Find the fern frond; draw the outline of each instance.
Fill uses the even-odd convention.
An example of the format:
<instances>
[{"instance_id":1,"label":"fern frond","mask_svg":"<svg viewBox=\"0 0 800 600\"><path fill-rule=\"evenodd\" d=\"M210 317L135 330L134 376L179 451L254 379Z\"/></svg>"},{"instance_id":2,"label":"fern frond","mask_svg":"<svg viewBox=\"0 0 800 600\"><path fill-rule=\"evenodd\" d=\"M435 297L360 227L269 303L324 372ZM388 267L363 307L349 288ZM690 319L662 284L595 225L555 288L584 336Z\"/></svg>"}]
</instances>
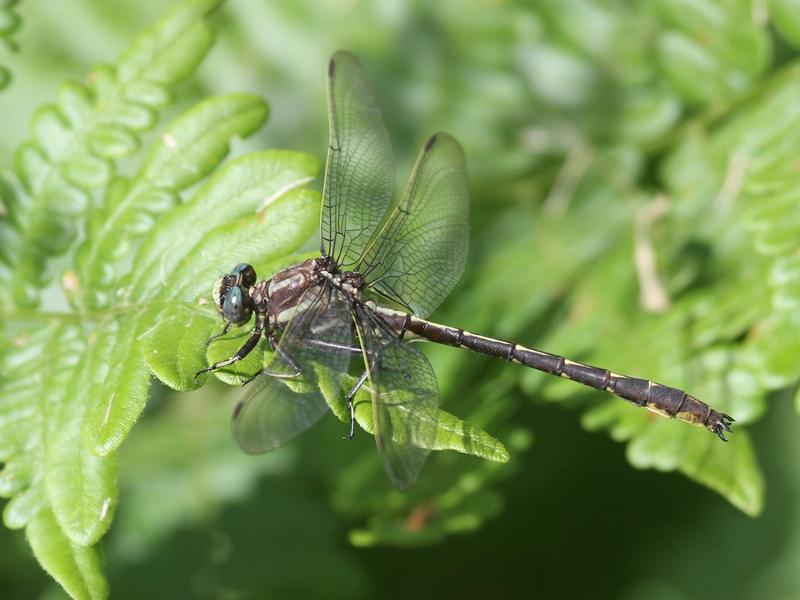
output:
<instances>
[{"instance_id":1,"label":"fern frond","mask_svg":"<svg viewBox=\"0 0 800 600\"><path fill-rule=\"evenodd\" d=\"M18 45L14 38L14 34L18 31L22 23L16 7L20 0L7 0L0 8L0 46L7 52L18 52ZM0 90L6 88L10 83L12 79L12 74L8 67L4 65L0 65Z\"/></svg>"},{"instance_id":2,"label":"fern frond","mask_svg":"<svg viewBox=\"0 0 800 600\"><path fill-rule=\"evenodd\" d=\"M137 174L131 180L117 176L108 186L102 206L92 210L87 219L86 241L79 247L76 256L77 280L70 291L76 293L76 287L83 291L76 300L79 306L93 308L108 305L110 289L118 279L117 266L130 252L133 244L145 233L151 230L157 218L179 202L178 193L204 177L217 166L227 153L230 139L236 136L245 137L260 127L267 115L267 107L260 98L246 94L232 94L206 100L171 124L151 148ZM92 298L87 297L85 290L91 290Z\"/></svg>"},{"instance_id":3,"label":"fern frond","mask_svg":"<svg viewBox=\"0 0 800 600\"><path fill-rule=\"evenodd\" d=\"M221 0L184 0L137 38L122 56L116 67L101 64L90 72L87 84L68 82L61 86L56 103L38 109L32 119L30 140L20 146L15 158L15 179L20 193L6 200L6 209L12 216L3 223L4 230L2 237L8 248L7 263L0 271L0 280L10 293L9 301L21 306L35 307L39 300L38 289L48 281L46 266L49 258L64 253L76 237L76 221L92 204L92 191L102 187L113 177L118 159L131 156L138 149L142 132L154 126L159 110L169 102L171 88L195 69L210 47L214 37L204 18ZM4 285L11 281L18 282L12 286Z\"/></svg>"},{"instance_id":4,"label":"fern frond","mask_svg":"<svg viewBox=\"0 0 800 600\"><path fill-rule=\"evenodd\" d=\"M111 521L117 500L115 451L139 416L145 404L151 375L143 353L148 331L165 327L177 306L189 312L179 329L194 336L185 353L202 361L206 343L197 341L218 325L217 315L202 304L220 264L244 259L263 267L300 248L317 226L319 195L295 188L309 182L320 165L316 159L295 153L274 151L243 156L222 167L184 203L166 210L149 232L131 271L131 279L144 283L140 291L126 286L127 293L107 295L108 305L88 311L52 313L11 309L2 313L0 332L9 343L0 348L0 392L3 400L0 411L0 460L5 464L0 474L0 494L11 498L3 512L6 526L26 529L39 562L76 598L102 596L102 578L92 546L103 536ZM160 348L166 359L173 350L180 364L196 369L172 340ZM203 110L194 109L175 123L201 125ZM203 216L205 227L180 239L186 223ZM195 173L202 170L207 153L199 153L185 163ZM136 220L138 212L132 209L127 217L118 217L122 232L142 233L126 227L126 218ZM56 526L59 533L47 544L39 534ZM228 201L222 215L207 211L223 198ZM216 131L219 149L228 139L225 129ZM85 288L86 294L102 293L102 287ZM255 212L266 197L271 203L259 213ZM164 188L177 198L177 189ZM97 279L90 277L86 280L95 286Z\"/></svg>"},{"instance_id":5,"label":"fern frond","mask_svg":"<svg viewBox=\"0 0 800 600\"><path fill-rule=\"evenodd\" d=\"M96 545L111 523L118 498L115 451L141 413L147 398L151 372L144 360L142 336L174 305L188 306L199 323L216 324L215 314L197 303L216 274L218 262L208 260L207 246L233 261L230 233L241 230L247 257L259 266L295 251L317 226L318 194L295 190L313 179L320 165L316 159L297 153L273 151L242 156L219 169L233 138L249 136L263 123L269 110L263 100L250 94L226 94L202 101L167 125L146 153L132 176L118 174L121 158L130 159L139 149L142 132L153 126L158 111L170 102L169 88L191 73L210 46L212 35L204 18L217 1L184 0L134 42L116 65L95 68L89 86L70 82L60 88L58 103L39 110L32 124L32 137L16 154L16 170L0 174L3 212L0 216L0 281L8 292L0 321L0 495L10 498L2 514L6 527L25 530L34 553L44 568L75 598L102 598L108 594ZM48 278L48 259L66 253L62 287L73 310L46 313L34 307ZM77 231L85 233L77 249L72 242ZM187 200L180 195L195 184L197 188ZM129 259L140 245L141 249L132 267Z\"/></svg>"}]
</instances>

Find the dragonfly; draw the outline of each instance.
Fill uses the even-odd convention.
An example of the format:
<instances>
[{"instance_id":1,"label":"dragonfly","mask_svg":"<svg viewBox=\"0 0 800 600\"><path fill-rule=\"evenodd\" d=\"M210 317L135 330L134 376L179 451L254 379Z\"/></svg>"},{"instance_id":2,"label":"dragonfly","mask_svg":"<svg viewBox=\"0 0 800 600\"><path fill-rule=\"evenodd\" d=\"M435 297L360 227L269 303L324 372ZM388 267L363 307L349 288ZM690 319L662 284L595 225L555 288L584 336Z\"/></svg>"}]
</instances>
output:
<instances>
[{"instance_id":1,"label":"dragonfly","mask_svg":"<svg viewBox=\"0 0 800 600\"><path fill-rule=\"evenodd\" d=\"M416 481L436 438L439 395L436 377L429 360L411 341L426 340L496 357L608 392L655 413L704 427L726 442L734 419L679 389L578 362L508 341L487 337L426 320L459 281L466 263L468 240L468 188L464 154L458 142L446 133L436 133L424 143L403 195L393 202L394 176L392 148L377 100L358 58L342 50L334 54L327 67L327 100L330 138L322 196L319 256L294 265L260 282L252 265L241 263L213 284L212 298L225 324L220 336L255 319L252 332L237 353L198 372L196 376L228 366L246 357L264 337L274 352L266 367L252 376L244 395L233 411L233 434L244 452L257 455L278 448L317 422L330 409L321 388L326 385L344 395L349 412L348 439L355 433L355 397L361 389L369 393L373 432L384 469L396 488L407 491Z\"/></svg>"}]
</instances>

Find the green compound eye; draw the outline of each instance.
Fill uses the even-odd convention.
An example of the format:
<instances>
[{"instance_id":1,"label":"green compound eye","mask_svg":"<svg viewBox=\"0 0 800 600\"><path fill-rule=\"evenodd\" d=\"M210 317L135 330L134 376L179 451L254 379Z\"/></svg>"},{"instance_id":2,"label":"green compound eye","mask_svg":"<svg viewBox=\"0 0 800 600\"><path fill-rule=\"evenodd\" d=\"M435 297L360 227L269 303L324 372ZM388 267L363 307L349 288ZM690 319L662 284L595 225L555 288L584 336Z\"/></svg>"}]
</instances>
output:
<instances>
[{"instance_id":1,"label":"green compound eye","mask_svg":"<svg viewBox=\"0 0 800 600\"><path fill-rule=\"evenodd\" d=\"M249 299L239 286L233 286L227 293L224 300L222 310L224 319L236 325L242 324L249 320L252 313L249 303Z\"/></svg>"},{"instance_id":2,"label":"green compound eye","mask_svg":"<svg viewBox=\"0 0 800 600\"><path fill-rule=\"evenodd\" d=\"M255 284L257 278L256 273L253 267L246 263L240 263L234 267L231 274L240 276L240 280L239 284L245 288L249 288Z\"/></svg>"}]
</instances>

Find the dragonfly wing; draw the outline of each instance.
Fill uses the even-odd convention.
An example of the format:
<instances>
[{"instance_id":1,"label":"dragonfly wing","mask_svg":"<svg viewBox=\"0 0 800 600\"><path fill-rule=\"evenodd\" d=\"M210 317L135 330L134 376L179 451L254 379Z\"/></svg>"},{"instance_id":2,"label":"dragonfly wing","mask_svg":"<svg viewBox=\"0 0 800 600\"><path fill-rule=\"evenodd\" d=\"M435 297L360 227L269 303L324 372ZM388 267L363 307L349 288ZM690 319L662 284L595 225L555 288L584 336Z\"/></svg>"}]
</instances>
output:
<instances>
[{"instance_id":1,"label":"dragonfly wing","mask_svg":"<svg viewBox=\"0 0 800 600\"><path fill-rule=\"evenodd\" d=\"M242 450L248 454L262 454L273 450L283 445L316 423L325 413L327 405L318 390L303 391L291 388L291 383L266 375L262 375L248 387L244 397L235 407L233 415L233 428L235 439Z\"/></svg>"},{"instance_id":2,"label":"dragonfly wing","mask_svg":"<svg viewBox=\"0 0 800 600\"><path fill-rule=\"evenodd\" d=\"M339 292L326 284L308 289L302 298L297 310L284 331L272 360L264 372L248 386L243 398L234 409L232 424L235 439L243 451L249 454L259 454L271 451L284 444L317 422L329 408L319 389L318 378L322 368L338 378L348 370L351 354L342 350L352 345L352 319L348 306Z\"/></svg>"},{"instance_id":3,"label":"dragonfly wing","mask_svg":"<svg viewBox=\"0 0 800 600\"><path fill-rule=\"evenodd\" d=\"M435 442L438 411L438 387L433 368L423 353L409 344L402 342L381 318L363 307L356 307L357 327L369 379L369 386L372 397L373 419L376 443L386 472L396 487L404 491L414 485Z\"/></svg>"},{"instance_id":4,"label":"dragonfly wing","mask_svg":"<svg viewBox=\"0 0 800 600\"><path fill-rule=\"evenodd\" d=\"M390 140L376 99L358 59L350 53L340 51L334 54L329 63L327 88L330 138L323 192L323 203L321 213L321 244L323 254L332 257L340 266L351 267L359 260L389 207L394 185L393 159Z\"/></svg>"},{"instance_id":5,"label":"dragonfly wing","mask_svg":"<svg viewBox=\"0 0 800 600\"><path fill-rule=\"evenodd\" d=\"M451 291L463 273L468 247L468 191L464 155L459 143L447 133L437 133L428 140L421 151L402 199L394 209L375 241L368 250L359 268L373 290L409 308L417 315L427 318Z\"/></svg>"}]
</instances>

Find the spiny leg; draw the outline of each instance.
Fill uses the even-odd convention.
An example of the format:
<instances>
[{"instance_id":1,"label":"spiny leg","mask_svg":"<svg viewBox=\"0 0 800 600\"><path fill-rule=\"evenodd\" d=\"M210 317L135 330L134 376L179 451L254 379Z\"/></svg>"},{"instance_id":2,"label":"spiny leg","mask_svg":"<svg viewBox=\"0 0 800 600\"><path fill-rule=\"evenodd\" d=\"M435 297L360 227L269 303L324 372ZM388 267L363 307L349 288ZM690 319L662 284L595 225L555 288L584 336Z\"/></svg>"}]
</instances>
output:
<instances>
[{"instance_id":1,"label":"spiny leg","mask_svg":"<svg viewBox=\"0 0 800 600\"><path fill-rule=\"evenodd\" d=\"M227 359L217 362L204 369L197 372L194 377L195 383L200 375L207 372L211 372L239 361L248 355L257 345L263 330L263 324L259 321L256 325L251 335L238 351L232 356Z\"/></svg>"},{"instance_id":2,"label":"spiny leg","mask_svg":"<svg viewBox=\"0 0 800 600\"><path fill-rule=\"evenodd\" d=\"M226 335L230 328L232 324L231 322L226 322L225 326L221 332L212 336L207 340L206 345L208 346L213 341Z\"/></svg>"},{"instance_id":3,"label":"spiny leg","mask_svg":"<svg viewBox=\"0 0 800 600\"><path fill-rule=\"evenodd\" d=\"M269 373L271 376L281 378L293 378L299 376L302 372L302 367L298 361L287 351L281 347L272 333L268 334L268 340L270 345L273 350L280 358L291 366L294 372L289 374L275 373Z\"/></svg>"},{"instance_id":4,"label":"spiny leg","mask_svg":"<svg viewBox=\"0 0 800 600\"><path fill-rule=\"evenodd\" d=\"M242 384L243 386L249 383L262 373L272 377L284 379L289 379L297 377L302 373L302 368L298 361L288 352L280 347L273 333L271 332L266 335L271 348L283 361L289 364L295 372L290 373L281 373L269 371L268 368L261 369L247 379Z\"/></svg>"},{"instance_id":5,"label":"spiny leg","mask_svg":"<svg viewBox=\"0 0 800 600\"><path fill-rule=\"evenodd\" d=\"M368 376L368 372L365 370L361 375L351 390L347 394L346 399L350 414L350 425L348 433L344 437L344 439L350 440L354 437L355 421L355 411L353 399L358 390L362 387Z\"/></svg>"},{"instance_id":6,"label":"spiny leg","mask_svg":"<svg viewBox=\"0 0 800 600\"><path fill-rule=\"evenodd\" d=\"M346 399L350 415L350 424L348 433L342 438L349 440L354 437L355 423L355 411L353 399L355 395L365 382L368 376L366 369L360 376L356 383L346 396ZM323 349L327 351L344 352L361 355L362 353L362 348L343 344L339 344L322 340L309 339L304 341L304 344L317 348Z\"/></svg>"}]
</instances>

